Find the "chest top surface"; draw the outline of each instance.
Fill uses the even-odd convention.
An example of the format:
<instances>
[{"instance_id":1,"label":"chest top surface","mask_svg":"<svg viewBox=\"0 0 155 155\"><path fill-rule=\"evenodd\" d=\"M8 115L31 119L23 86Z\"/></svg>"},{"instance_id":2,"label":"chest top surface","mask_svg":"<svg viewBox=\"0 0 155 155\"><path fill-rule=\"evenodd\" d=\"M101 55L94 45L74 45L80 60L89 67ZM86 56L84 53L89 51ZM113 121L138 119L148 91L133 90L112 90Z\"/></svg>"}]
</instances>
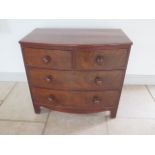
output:
<instances>
[{"instance_id":1,"label":"chest top surface","mask_svg":"<svg viewBox=\"0 0 155 155\"><path fill-rule=\"evenodd\" d=\"M129 46L133 43L131 41L121 29L74 29L70 29L66 28L64 29L60 29L54 28L56 29L50 28L37 28L30 33L21 40L20 41L21 44L24 45L31 45L32 47L38 45L46 46L50 45L57 46L71 46L96 45L116 45L114 46L120 45L118 46L124 45Z\"/></svg>"}]
</instances>

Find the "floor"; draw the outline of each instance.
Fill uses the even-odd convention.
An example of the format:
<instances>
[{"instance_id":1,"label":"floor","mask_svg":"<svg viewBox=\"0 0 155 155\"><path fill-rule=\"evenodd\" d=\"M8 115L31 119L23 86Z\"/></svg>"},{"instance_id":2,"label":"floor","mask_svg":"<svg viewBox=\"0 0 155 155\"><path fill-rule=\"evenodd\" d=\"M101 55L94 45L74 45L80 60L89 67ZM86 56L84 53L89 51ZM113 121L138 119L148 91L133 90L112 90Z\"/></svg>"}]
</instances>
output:
<instances>
[{"instance_id":1,"label":"floor","mask_svg":"<svg viewBox=\"0 0 155 155\"><path fill-rule=\"evenodd\" d=\"M41 114L34 114L33 108L27 83L21 82L0 82L0 135L9 134L33 134L43 134L60 135L64 134L71 135L99 135L110 134L114 135L123 134L155 134L155 86L147 86L125 85L123 89L116 119L109 119L109 112L105 112L90 114L71 114L59 112L52 111L42 108Z\"/></svg>"}]
</instances>

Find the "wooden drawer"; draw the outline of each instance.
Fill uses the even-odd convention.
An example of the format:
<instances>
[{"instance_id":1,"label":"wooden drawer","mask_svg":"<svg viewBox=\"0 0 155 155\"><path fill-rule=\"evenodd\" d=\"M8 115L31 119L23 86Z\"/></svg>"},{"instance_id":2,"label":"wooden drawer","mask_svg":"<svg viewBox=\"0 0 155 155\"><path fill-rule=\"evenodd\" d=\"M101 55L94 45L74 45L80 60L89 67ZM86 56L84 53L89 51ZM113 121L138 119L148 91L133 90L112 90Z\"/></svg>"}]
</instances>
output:
<instances>
[{"instance_id":1,"label":"wooden drawer","mask_svg":"<svg viewBox=\"0 0 155 155\"><path fill-rule=\"evenodd\" d=\"M34 69L34 68L29 70L30 81L33 86L37 86L42 87L56 89L61 89L80 90L97 90L116 89L120 89L121 85L121 83L124 73L123 71L62 71L39 69Z\"/></svg>"},{"instance_id":2,"label":"wooden drawer","mask_svg":"<svg viewBox=\"0 0 155 155\"><path fill-rule=\"evenodd\" d=\"M88 92L86 91L82 92L76 91L59 91L47 89L36 88L32 88L33 96L36 103L42 105L64 107L83 108L89 108L106 107L110 107L115 106L116 103L119 96L119 92L117 91L95 91Z\"/></svg>"},{"instance_id":3,"label":"wooden drawer","mask_svg":"<svg viewBox=\"0 0 155 155\"><path fill-rule=\"evenodd\" d=\"M103 50L87 51L88 50L84 51L84 50L76 52L75 60L77 69L100 70L105 69L103 70L118 69L124 69L126 67L127 57L128 57L127 53L127 49L117 49L115 50Z\"/></svg>"},{"instance_id":4,"label":"wooden drawer","mask_svg":"<svg viewBox=\"0 0 155 155\"><path fill-rule=\"evenodd\" d=\"M69 51L53 50L40 49L28 48L24 48L24 53L26 64L27 65L37 67L59 69L70 69L72 65L72 60L71 52Z\"/></svg>"}]
</instances>

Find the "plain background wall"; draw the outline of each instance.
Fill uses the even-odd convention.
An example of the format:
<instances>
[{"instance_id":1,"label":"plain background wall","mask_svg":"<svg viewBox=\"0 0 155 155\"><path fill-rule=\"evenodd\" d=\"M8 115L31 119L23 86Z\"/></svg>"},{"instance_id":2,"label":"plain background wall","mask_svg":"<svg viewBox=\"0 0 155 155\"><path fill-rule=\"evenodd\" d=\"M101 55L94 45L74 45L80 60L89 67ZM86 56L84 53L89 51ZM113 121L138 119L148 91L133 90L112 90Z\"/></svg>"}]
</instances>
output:
<instances>
[{"instance_id":1,"label":"plain background wall","mask_svg":"<svg viewBox=\"0 0 155 155\"><path fill-rule=\"evenodd\" d=\"M0 20L0 73L3 72L25 72L22 58L20 48L18 41L28 33L37 27L55 27L62 28L60 27L70 28L68 27L77 28L120 28L124 30L124 31L129 37L133 42L133 47L132 45L131 53L127 70L127 75L155 75L155 20Z\"/></svg>"}]
</instances>

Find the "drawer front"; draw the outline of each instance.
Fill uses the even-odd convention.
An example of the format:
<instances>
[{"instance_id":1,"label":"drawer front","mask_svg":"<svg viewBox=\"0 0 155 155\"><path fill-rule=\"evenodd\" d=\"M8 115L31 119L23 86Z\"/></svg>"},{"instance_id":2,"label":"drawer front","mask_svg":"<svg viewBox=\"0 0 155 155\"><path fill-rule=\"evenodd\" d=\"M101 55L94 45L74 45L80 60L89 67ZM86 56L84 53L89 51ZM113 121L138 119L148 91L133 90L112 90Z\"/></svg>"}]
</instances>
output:
<instances>
[{"instance_id":1,"label":"drawer front","mask_svg":"<svg viewBox=\"0 0 155 155\"><path fill-rule=\"evenodd\" d=\"M42 87L56 89L61 89L80 90L98 90L115 89L119 89L121 86L122 76L123 78L124 72L122 71L62 71L39 69L34 69L34 68L29 70L29 79L32 85Z\"/></svg>"},{"instance_id":2,"label":"drawer front","mask_svg":"<svg viewBox=\"0 0 155 155\"><path fill-rule=\"evenodd\" d=\"M37 88L32 88L33 97L36 103L42 105L62 107L66 107L83 108L91 108L106 107L110 107L115 106L116 103L119 95L119 92L117 91L104 91L100 92L94 91L89 92L83 91L85 92L71 91L60 91L52 90Z\"/></svg>"},{"instance_id":3,"label":"drawer front","mask_svg":"<svg viewBox=\"0 0 155 155\"><path fill-rule=\"evenodd\" d=\"M41 49L25 48L24 49L24 53L26 64L30 66L39 67L47 68L60 69L70 69L72 65L72 60L71 51L52 50Z\"/></svg>"},{"instance_id":4,"label":"drawer front","mask_svg":"<svg viewBox=\"0 0 155 155\"><path fill-rule=\"evenodd\" d=\"M76 64L77 69L81 69L96 70L100 70L105 69L103 70L116 69L124 69L126 65L127 57L127 49L117 49L115 50L105 50L87 51L78 51L75 56Z\"/></svg>"}]
</instances>

